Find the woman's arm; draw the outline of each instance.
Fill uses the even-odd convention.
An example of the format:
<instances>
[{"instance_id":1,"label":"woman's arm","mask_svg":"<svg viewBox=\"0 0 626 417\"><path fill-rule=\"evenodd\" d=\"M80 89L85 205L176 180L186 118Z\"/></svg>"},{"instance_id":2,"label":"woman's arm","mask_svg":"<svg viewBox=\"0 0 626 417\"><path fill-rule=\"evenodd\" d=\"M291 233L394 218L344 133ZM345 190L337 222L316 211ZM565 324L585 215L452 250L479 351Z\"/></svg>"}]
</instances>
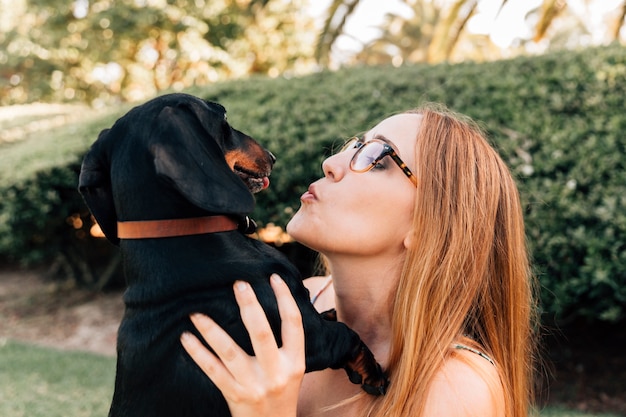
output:
<instances>
[{"instance_id":1,"label":"woman's arm","mask_svg":"<svg viewBox=\"0 0 626 417\"><path fill-rule=\"evenodd\" d=\"M194 314L191 319L202 336L213 349L217 355L206 349L196 337L189 333L182 334L181 339L184 348L205 373L218 387L226 399L233 417L295 417L296 413L298 396L305 369L304 348L304 335L301 314L286 284L278 275L272 275L270 281L277 299L282 324L281 327L283 346L278 348L267 319L249 283L239 281L235 283L234 290L243 321L250 335L255 355L250 356L237 345L226 332L207 316Z\"/></svg>"}]
</instances>

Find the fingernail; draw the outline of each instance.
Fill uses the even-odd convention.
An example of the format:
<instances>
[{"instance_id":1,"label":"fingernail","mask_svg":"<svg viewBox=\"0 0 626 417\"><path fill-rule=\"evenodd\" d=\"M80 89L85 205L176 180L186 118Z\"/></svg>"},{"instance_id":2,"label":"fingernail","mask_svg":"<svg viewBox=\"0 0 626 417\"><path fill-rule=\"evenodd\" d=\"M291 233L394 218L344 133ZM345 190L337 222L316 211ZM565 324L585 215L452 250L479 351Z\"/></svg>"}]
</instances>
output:
<instances>
[{"instance_id":1,"label":"fingernail","mask_svg":"<svg viewBox=\"0 0 626 417\"><path fill-rule=\"evenodd\" d=\"M200 321L208 317L198 312L190 314L190 319L194 322Z\"/></svg>"},{"instance_id":2,"label":"fingernail","mask_svg":"<svg viewBox=\"0 0 626 417\"><path fill-rule=\"evenodd\" d=\"M243 281L236 281L235 284L235 289L241 292L245 291L247 289L249 284L247 282Z\"/></svg>"},{"instance_id":3,"label":"fingernail","mask_svg":"<svg viewBox=\"0 0 626 417\"><path fill-rule=\"evenodd\" d=\"M183 332L180 337L181 341L187 341L191 340L192 336L191 333L187 332Z\"/></svg>"},{"instance_id":4,"label":"fingernail","mask_svg":"<svg viewBox=\"0 0 626 417\"><path fill-rule=\"evenodd\" d=\"M280 283L282 281L281 277L277 274L272 274L270 278L274 283Z\"/></svg>"}]
</instances>

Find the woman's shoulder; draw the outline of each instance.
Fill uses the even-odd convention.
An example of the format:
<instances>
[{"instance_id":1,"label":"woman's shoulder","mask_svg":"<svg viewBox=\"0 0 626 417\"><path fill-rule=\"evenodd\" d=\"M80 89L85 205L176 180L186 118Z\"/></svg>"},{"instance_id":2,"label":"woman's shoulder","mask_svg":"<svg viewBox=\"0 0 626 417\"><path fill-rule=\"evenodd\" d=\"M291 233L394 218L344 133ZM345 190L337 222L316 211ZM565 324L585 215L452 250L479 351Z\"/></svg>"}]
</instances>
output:
<instances>
[{"instance_id":1,"label":"woman's shoulder","mask_svg":"<svg viewBox=\"0 0 626 417\"><path fill-rule=\"evenodd\" d=\"M497 368L488 360L470 350L462 349L454 349L454 354L448 357L434 378L427 398L425 415L452 415L466 417L480 416L485 417L499 417L504 415L504 393Z\"/></svg>"}]
</instances>

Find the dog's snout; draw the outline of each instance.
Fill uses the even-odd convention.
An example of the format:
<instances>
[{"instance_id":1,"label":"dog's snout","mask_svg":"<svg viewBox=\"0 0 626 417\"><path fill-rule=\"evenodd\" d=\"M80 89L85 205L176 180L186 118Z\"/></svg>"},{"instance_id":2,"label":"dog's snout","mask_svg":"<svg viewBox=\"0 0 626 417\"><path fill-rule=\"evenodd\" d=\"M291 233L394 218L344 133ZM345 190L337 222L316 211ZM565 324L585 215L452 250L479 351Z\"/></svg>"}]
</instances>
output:
<instances>
[{"instance_id":1,"label":"dog's snout","mask_svg":"<svg viewBox=\"0 0 626 417\"><path fill-rule=\"evenodd\" d=\"M272 165L276 162L276 158L274 154L271 152L267 150L266 151L267 155L268 155Z\"/></svg>"}]
</instances>

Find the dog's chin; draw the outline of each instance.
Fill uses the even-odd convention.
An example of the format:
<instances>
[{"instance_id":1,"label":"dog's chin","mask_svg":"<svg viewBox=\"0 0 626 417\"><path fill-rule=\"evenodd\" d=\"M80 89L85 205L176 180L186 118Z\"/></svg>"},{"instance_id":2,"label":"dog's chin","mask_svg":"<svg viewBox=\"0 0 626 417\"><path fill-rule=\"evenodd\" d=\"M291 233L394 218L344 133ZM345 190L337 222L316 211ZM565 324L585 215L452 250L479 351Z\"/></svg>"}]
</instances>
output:
<instances>
[{"instance_id":1,"label":"dog's chin","mask_svg":"<svg viewBox=\"0 0 626 417\"><path fill-rule=\"evenodd\" d=\"M265 189L269 186L269 181L268 177L264 177L262 178L249 178L246 182L246 184L251 192L252 194L257 193Z\"/></svg>"},{"instance_id":2,"label":"dog's chin","mask_svg":"<svg viewBox=\"0 0 626 417\"><path fill-rule=\"evenodd\" d=\"M265 189L269 186L269 180L268 176L264 175L254 175L235 168L235 173L242 179L252 194L257 193Z\"/></svg>"}]
</instances>

